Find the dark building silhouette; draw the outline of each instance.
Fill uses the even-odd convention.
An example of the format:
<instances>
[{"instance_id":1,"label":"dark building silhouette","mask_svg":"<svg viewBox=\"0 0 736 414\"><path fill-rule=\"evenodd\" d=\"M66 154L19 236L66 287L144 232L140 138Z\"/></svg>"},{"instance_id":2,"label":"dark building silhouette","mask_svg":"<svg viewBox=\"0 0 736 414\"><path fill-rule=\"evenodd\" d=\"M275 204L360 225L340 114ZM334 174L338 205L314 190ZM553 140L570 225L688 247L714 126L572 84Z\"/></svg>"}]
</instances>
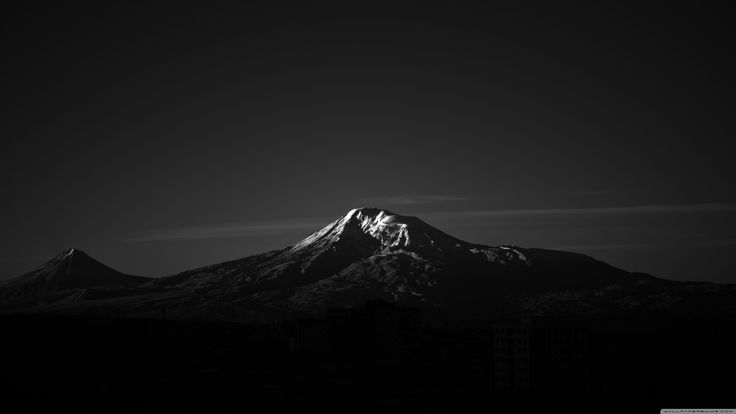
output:
<instances>
[{"instance_id":1,"label":"dark building silhouette","mask_svg":"<svg viewBox=\"0 0 736 414\"><path fill-rule=\"evenodd\" d=\"M279 325L281 338L282 343L288 353L315 356L321 356L329 350L328 345L326 324L324 320L312 319L300 319L292 321L284 321Z\"/></svg>"},{"instance_id":2,"label":"dark building silhouette","mask_svg":"<svg viewBox=\"0 0 736 414\"><path fill-rule=\"evenodd\" d=\"M340 359L361 360L369 360L379 362L396 362L414 358L420 341L421 315L419 309L400 307L394 304L379 300L374 300L366 303L362 308L329 308L326 313L327 334L332 354Z\"/></svg>"},{"instance_id":3,"label":"dark building silhouette","mask_svg":"<svg viewBox=\"0 0 736 414\"><path fill-rule=\"evenodd\" d=\"M527 320L517 323L506 323L493 325L493 384L496 392L521 391L548 392L552 393L584 391L590 384L590 330L586 327L567 324L542 323Z\"/></svg>"},{"instance_id":4,"label":"dark building silhouette","mask_svg":"<svg viewBox=\"0 0 736 414\"><path fill-rule=\"evenodd\" d=\"M528 390L531 386L531 361L530 357L531 327L525 324L505 324L494 326L493 334L493 377L494 387L497 391L518 390Z\"/></svg>"}]
</instances>

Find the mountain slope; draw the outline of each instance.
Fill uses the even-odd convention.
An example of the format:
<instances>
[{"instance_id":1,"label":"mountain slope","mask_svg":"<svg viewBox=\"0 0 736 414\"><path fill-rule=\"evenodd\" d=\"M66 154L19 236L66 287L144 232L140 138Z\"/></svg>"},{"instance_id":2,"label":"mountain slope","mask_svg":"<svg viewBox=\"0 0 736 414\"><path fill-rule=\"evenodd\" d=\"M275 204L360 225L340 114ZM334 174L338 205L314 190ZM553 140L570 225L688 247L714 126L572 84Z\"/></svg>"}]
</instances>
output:
<instances>
[{"instance_id":1,"label":"mountain slope","mask_svg":"<svg viewBox=\"0 0 736 414\"><path fill-rule=\"evenodd\" d=\"M119 272L99 262L80 250L69 248L59 254L45 263L36 270L9 280L0 285L0 299L7 299L42 295L58 291L90 288L97 287L129 287L139 285L151 279L128 275Z\"/></svg>"},{"instance_id":2,"label":"mountain slope","mask_svg":"<svg viewBox=\"0 0 736 414\"><path fill-rule=\"evenodd\" d=\"M372 208L359 208L351 211L296 244L280 250L192 270L151 282L150 286L159 289L188 289L191 301L187 306L215 307L227 303L237 308L258 308L265 312L283 315L319 312L327 306L358 305L369 299L378 298L424 307L486 307L505 302L516 296L525 296L557 290L601 288L613 282L630 282L639 277L583 255L545 250L503 246L493 247L470 243L455 238L414 217L398 215L389 211Z\"/></svg>"},{"instance_id":3,"label":"mountain slope","mask_svg":"<svg viewBox=\"0 0 736 414\"><path fill-rule=\"evenodd\" d=\"M627 272L587 256L568 252L507 246L488 246L466 242L453 237L416 218L373 208L358 208L351 211L296 244L278 250L187 271L167 277L148 279L123 275L76 251L67 251L39 269L0 287L0 298L95 286L135 286L54 302L31 311L79 314L158 317L164 308L169 317L178 318L247 321L321 315L327 307L361 305L371 299L382 299L423 309L424 314L432 316L487 319L529 315L616 315L640 312L664 312L686 314L736 313L736 286L668 281L644 274Z\"/></svg>"},{"instance_id":4,"label":"mountain slope","mask_svg":"<svg viewBox=\"0 0 736 414\"><path fill-rule=\"evenodd\" d=\"M207 286L229 287L248 290L292 289L311 284L349 269L355 270L381 262L384 267L395 260L398 269L403 256L422 264L420 268L424 272L453 263L470 262L498 264L516 268L528 266L526 260L520 250L509 247L491 247L471 244L452 237L430 226L417 218L397 215L385 210L365 209L355 209L294 245L280 250L192 270L152 282L154 286L202 287Z\"/></svg>"}]
</instances>

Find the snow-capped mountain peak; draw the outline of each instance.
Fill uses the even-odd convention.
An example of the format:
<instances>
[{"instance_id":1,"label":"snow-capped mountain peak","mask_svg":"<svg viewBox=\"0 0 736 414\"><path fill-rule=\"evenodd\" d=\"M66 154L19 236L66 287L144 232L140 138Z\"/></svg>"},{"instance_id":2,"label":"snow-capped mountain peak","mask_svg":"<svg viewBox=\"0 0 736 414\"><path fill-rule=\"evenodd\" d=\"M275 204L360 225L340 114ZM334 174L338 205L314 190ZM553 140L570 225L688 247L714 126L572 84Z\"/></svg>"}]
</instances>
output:
<instances>
[{"instance_id":1,"label":"snow-capped mountain peak","mask_svg":"<svg viewBox=\"0 0 736 414\"><path fill-rule=\"evenodd\" d=\"M467 243L453 237L429 225L416 217L399 215L387 210L375 208L354 208L342 217L336 220L293 246L291 250L298 250L328 244L353 240L364 240L368 238L378 242L382 248L435 248L442 249L458 247Z\"/></svg>"},{"instance_id":2,"label":"snow-capped mountain peak","mask_svg":"<svg viewBox=\"0 0 736 414\"><path fill-rule=\"evenodd\" d=\"M42 265L39 269L55 269L62 265L66 266L73 261L86 263L93 262L97 263L97 262L81 250L73 248L67 248L62 251Z\"/></svg>"}]
</instances>

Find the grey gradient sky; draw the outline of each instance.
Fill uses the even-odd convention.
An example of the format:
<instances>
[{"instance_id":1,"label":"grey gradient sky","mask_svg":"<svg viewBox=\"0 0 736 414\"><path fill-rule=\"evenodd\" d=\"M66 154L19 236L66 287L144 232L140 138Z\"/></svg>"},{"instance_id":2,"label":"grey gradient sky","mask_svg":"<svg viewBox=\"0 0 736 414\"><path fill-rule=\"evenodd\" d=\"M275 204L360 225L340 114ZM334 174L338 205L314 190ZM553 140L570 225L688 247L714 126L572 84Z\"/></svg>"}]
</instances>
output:
<instances>
[{"instance_id":1,"label":"grey gradient sky","mask_svg":"<svg viewBox=\"0 0 736 414\"><path fill-rule=\"evenodd\" d=\"M366 8L242 5L234 9L208 4L158 3L152 6L100 5L17 6L6 8L2 18L4 116L0 160L3 201L0 205L0 278L21 274L68 246L80 248L107 264L125 272L155 277L292 244L355 206L374 206L417 216L455 236L472 242L570 249L589 254L620 267L670 278L736 282L736 212L733 105L735 68L730 15L725 10L691 7L628 8L624 7L524 8L509 5L476 9L442 6Z\"/></svg>"}]
</instances>

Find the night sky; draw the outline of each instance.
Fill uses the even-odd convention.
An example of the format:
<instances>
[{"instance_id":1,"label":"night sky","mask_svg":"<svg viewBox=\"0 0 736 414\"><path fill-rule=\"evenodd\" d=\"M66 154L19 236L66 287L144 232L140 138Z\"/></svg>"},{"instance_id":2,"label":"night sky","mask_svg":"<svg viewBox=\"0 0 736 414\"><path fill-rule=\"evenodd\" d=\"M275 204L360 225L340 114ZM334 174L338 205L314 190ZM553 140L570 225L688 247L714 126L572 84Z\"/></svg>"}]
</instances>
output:
<instances>
[{"instance_id":1,"label":"night sky","mask_svg":"<svg viewBox=\"0 0 736 414\"><path fill-rule=\"evenodd\" d=\"M139 6L75 6L65 3L2 10L2 123L0 236L0 278L26 273L66 247L77 247L120 271L147 276L160 276L290 245L357 206L373 206L419 217L456 237L472 242L562 249L588 254L624 269L680 280L736 281L736 183L734 107L736 62L731 35L733 15L724 10L666 6L644 9L623 7L526 9L507 7L472 9L419 5L403 8L349 8L292 6L227 8L207 2L195 7L176 2Z\"/></svg>"}]
</instances>

